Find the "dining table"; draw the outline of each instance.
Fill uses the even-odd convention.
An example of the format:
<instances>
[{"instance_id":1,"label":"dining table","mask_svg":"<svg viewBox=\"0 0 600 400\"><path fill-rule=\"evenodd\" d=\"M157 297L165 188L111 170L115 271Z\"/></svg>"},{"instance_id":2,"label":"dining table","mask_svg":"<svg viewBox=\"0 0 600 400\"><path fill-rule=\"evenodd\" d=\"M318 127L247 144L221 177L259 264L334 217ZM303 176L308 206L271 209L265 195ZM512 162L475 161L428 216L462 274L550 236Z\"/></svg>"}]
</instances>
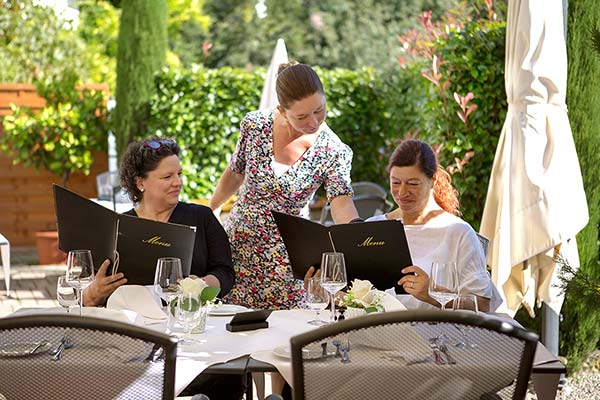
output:
<instances>
[{"instance_id":1,"label":"dining table","mask_svg":"<svg viewBox=\"0 0 600 400\"><path fill-rule=\"evenodd\" d=\"M314 311L299 309L273 311L268 318L268 328L236 332L231 332L226 329L226 325L238 311L247 311L243 307L228 305L221 305L220 311L209 312L204 333L191 334L191 343L179 345L176 363L175 393L179 394L202 372L239 374L248 376L252 373L263 372L278 372L292 385L293 379L290 349L290 337L318 328L307 322L315 317ZM566 370L564 365L539 342L533 362L532 379L539 400L555 399L560 377ZM117 314L122 312L122 321L139 325L162 332L167 331L167 318L162 319L157 315L146 319L142 310L116 309L92 309L94 316L114 319ZM518 325L516 321L505 315L489 314L493 318L499 318L506 322ZM49 309L35 309L35 312L49 312ZM325 310L321 315L325 319L330 317ZM17 315L27 310L18 310ZM227 312L229 306L232 312ZM183 334L175 332L177 336Z\"/></svg>"}]
</instances>

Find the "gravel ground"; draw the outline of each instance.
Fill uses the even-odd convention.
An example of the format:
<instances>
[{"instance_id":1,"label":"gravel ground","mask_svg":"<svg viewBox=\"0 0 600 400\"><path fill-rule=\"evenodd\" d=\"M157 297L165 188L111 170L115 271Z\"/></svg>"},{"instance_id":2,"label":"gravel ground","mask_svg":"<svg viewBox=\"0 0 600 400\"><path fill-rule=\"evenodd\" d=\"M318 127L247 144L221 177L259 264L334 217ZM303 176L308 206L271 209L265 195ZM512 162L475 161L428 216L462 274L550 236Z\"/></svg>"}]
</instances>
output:
<instances>
[{"instance_id":1,"label":"gravel ground","mask_svg":"<svg viewBox=\"0 0 600 400\"><path fill-rule=\"evenodd\" d=\"M600 399L600 350L594 351L583 365L581 371L576 375L571 377L567 377L565 386L561 389L556 398L560 400L575 400Z\"/></svg>"}]
</instances>

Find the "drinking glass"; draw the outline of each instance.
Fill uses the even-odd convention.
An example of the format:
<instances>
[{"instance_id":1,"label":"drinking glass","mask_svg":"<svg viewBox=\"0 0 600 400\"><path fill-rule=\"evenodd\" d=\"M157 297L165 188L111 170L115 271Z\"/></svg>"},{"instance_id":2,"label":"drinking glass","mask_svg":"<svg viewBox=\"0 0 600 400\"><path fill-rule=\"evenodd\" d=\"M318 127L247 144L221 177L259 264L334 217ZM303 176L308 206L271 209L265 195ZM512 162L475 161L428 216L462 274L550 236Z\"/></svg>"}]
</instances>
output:
<instances>
[{"instance_id":1,"label":"drinking glass","mask_svg":"<svg viewBox=\"0 0 600 400\"><path fill-rule=\"evenodd\" d=\"M56 293L58 302L62 307L66 308L67 313L69 313L72 307L76 305L78 301L76 292L75 288L70 285L65 276L59 276L57 282Z\"/></svg>"},{"instance_id":2,"label":"drinking glass","mask_svg":"<svg viewBox=\"0 0 600 400\"><path fill-rule=\"evenodd\" d=\"M310 324L318 326L328 324L328 322L322 320L320 317L321 312L326 308L329 301L329 297L328 293L321 285L321 277L313 277L308 280L305 296L305 302L308 309L316 311L316 318L307 322Z\"/></svg>"},{"instance_id":3,"label":"drinking glass","mask_svg":"<svg viewBox=\"0 0 600 400\"><path fill-rule=\"evenodd\" d=\"M172 324L171 301L179 295L181 291L179 283L183 278L181 263L180 258L166 257L157 259L154 282L154 290L157 295L166 302L168 319L168 328L172 329Z\"/></svg>"},{"instance_id":4,"label":"drinking glass","mask_svg":"<svg viewBox=\"0 0 600 400\"><path fill-rule=\"evenodd\" d=\"M77 289L79 302L79 315L82 315L83 290L93 282L94 278L94 267L92 259L92 255L90 250L72 250L68 252L67 263L66 280L71 287Z\"/></svg>"},{"instance_id":5,"label":"drinking glass","mask_svg":"<svg viewBox=\"0 0 600 400\"><path fill-rule=\"evenodd\" d=\"M337 252L327 252L322 254L321 269L321 286L331 294L330 302L331 304L331 322L335 322L335 294L347 285L347 277L344 257L343 253Z\"/></svg>"},{"instance_id":6,"label":"drinking glass","mask_svg":"<svg viewBox=\"0 0 600 400\"><path fill-rule=\"evenodd\" d=\"M458 282L456 263L452 261L447 261L443 262L439 261L433 261L429 279L429 295L439 302L443 311L447 303L455 298L457 294Z\"/></svg>"},{"instance_id":7,"label":"drinking glass","mask_svg":"<svg viewBox=\"0 0 600 400\"><path fill-rule=\"evenodd\" d=\"M455 310L468 311L478 313L478 309L477 296L473 294L460 294L454 299L453 309ZM469 342L468 334L472 327L467 325L459 324L455 324L456 328L460 331L462 335L462 339L456 342L455 346L462 349L466 349L475 348L476 344Z\"/></svg>"},{"instance_id":8,"label":"drinking glass","mask_svg":"<svg viewBox=\"0 0 600 400\"><path fill-rule=\"evenodd\" d=\"M184 330L185 335L183 339L177 342L183 344L193 344L194 342L191 338L191 330L198 324L201 315L202 309L198 295L193 293L182 293L177 296L177 303L175 309L175 316L178 322L180 323Z\"/></svg>"}]
</instances>

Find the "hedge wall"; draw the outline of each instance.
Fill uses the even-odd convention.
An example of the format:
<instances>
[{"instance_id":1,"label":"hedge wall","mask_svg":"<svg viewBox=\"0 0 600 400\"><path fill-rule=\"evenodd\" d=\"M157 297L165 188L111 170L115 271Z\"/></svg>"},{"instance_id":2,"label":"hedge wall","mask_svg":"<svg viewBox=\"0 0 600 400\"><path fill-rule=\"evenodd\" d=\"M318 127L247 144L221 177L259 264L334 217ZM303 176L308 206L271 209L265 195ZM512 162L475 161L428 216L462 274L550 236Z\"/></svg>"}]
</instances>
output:
<instances>
[{"instance_id":1,"label":"hedge wall","mask_svg":"<svg viewBox=\"0 0 600 400\"><path fill-rule=\"evenodd\" d=\"M239 132L239 124L244 115L258 107L264 79L264 70L250 71L231 68L215 69L200 69L193 71L164 71L156 77L156 95L151 99L148 132L155 132L160 135L176 137L184 149L182 161L186 181L185 198L198 198L210 196L235 147ZM384 170L389 150L404 130L396 127L402 124L405 115L392 111L409 102L399 89L407 85L408 81L391 88L383 75L371 69L352 71L340 69L332 70L317 69L324 83L328 104L328 123L341 139L354 149L352 176L353 181L368 180L378 182L387 188L387 178ZM403 82L399 77L393 82Z\"/></svg>"}]
</instances>

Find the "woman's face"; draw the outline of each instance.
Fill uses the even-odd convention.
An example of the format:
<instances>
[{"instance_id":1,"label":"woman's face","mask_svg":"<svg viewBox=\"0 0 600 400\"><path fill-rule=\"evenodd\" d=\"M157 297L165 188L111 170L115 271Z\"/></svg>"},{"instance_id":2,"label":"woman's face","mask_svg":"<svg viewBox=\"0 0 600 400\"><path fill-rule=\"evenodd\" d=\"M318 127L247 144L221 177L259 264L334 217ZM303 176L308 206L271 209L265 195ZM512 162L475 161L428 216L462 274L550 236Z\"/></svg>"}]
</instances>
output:
<instances>
[{"instance_id":1,"label":"woman's face","mask_svg":"<svg viewBox=\"0 0 600 400\"><path fill-rule=\"evenodd\" d=\"M136 183L139 190L143 190L142 201L148 204L152 204L161 207L173 207L177 205L182 184L181 174L182 170L178 156L172 155L164 158L160 161L156 169L149 172L147 178L138 178Z\"/></svg>"},{"instance_id":2,"label":"woman's face","mask_svg":"<svg viewBox=\"0 0 600 400\"><path fill-rule=\"evenodd\" d=\"M401 210L403 214L417 214L424 210L432 193L433 184L432 180L423 173L418 166L413 166L399 167L393 166L390 171L390 190L394 200Z\"/></svg>"},{"instance_id":3,"label":"woman's face","mask_svg":"<svg viewBox=\"0 0 600 400\"><path fill-rule=\"evenodd\" d=\"M301 100L295 101L289 109L285 109L281 107L279 109L288 122L292 129L301 134L312 134L317 132L325 119L326 113L326 105L325 96L321 93L317 92Z\"/></svg>"}]
</instances>

